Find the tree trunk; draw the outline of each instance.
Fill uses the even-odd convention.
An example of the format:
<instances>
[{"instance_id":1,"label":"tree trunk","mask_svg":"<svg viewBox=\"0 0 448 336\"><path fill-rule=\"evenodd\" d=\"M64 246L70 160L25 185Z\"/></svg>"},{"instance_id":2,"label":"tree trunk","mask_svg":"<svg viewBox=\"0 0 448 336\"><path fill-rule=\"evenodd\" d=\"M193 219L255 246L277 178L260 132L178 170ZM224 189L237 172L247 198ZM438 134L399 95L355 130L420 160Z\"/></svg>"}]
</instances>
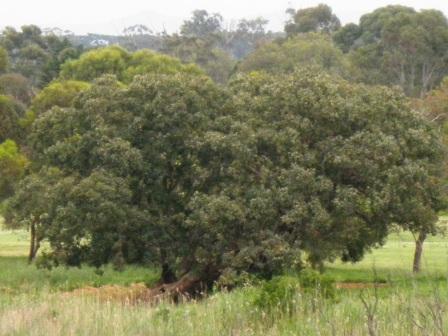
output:
<instances>
[{"instance_id":1,"label":"tree trunk","mask_svg":"<svg viewBox=\"0 0 448 336\"><path fill-rule=\"evenodd\" d=\"M35 252L36 234L36 230L34 220L31 224L30 229L30 246L28 258L28 263L30 263L34 260L35 256Z\"/></svg>"},{"instance_id":2,"label":"tree trunk","mask_svg":"<svg viewBox=\"0 0 448 336\"><path fill-rule=\"evenodd\" d=\"M416 240L416 244L414 257L413 266L413 272L415 273L419 273L421 269L421 259L423 251L423 245L425 240L427 236L427 234L425 231L421 231L419 234L418 238Z\"/></svg>"},{"instance_id":3,"label":"tree trunk","mask_svg":"<svg viewBox=\"0 0 448 336\"><path fill-rule=\"evenodd\" d=\"M173 283L177 281L177 278L175 274L172 270L170 266L166 263L165 262L162 266L161 283L162 284L168 284Z\"/></svg>"},{"instance_id":4,"label":"tree trunk","mask_svg":"<svg viewBox=\"0 0 448 336\"><path fill-rule=\"evenodd\" d=\"M38 221L33 220L30 227L30 245L28 257L28 263L32 263L35 259L38 251L40 247L40 244L42 239L37 236L36 223Z\"/></svg>"}]
</instances>

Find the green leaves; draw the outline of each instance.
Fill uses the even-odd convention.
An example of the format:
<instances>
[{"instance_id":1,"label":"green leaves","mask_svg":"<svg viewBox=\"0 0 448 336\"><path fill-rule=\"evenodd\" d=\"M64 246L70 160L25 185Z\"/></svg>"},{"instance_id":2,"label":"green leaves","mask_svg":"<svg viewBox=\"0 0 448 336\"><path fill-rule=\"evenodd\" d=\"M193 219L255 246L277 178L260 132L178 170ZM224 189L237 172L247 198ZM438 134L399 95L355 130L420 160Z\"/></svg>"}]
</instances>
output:
<instances>
[{"instance_id":1,"label":"green leaves","mask_svg":"<svg viewBox=\"0 0 448 336\"><path fill-rule=\"evenodd\" d=\"M0 200L11 195L13 191L15 183L16 183L23 177L28 161L24 155L20 153L18 146L11 140L7 140L0 144Z\"/></svg>"}]
</instances>

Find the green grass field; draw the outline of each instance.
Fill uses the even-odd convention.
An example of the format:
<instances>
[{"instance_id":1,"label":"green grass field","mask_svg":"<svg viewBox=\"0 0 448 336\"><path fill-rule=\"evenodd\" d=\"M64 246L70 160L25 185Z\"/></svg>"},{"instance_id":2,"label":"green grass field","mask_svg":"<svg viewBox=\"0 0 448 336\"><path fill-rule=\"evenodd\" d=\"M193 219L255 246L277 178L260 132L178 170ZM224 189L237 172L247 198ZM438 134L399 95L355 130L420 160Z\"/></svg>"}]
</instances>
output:
<instances>
[{"instance_id":1,"label":"green grass field","mask_svg":"<svg viewBox=\"0 0 448 336\"><path fill-rule=\"evenodd\" d=\"M286 313L282 310L261 311L251 303L259 288L252 287L242 288L229 293L216 293L203 300L176 305L165 303L153 307L146 304L129 304L111 299L105 301L89 295L69 295L73 289L90 286L95 287L110 285L128 286L137 282L154 283L159 273L151 268L129 267L123 272L117 272L108 266L100 276L93 268L43 270L27 264L28 233L21 231L0 231L0 335L368 335L367 310L360 299L361 294L368 305L374 306L375 298L379 299L372 323L377 335L448 335L448 239L444 237L432 237L425 244L422 275L413 276L411 271L414 242L409 233L393 234L383 248L374 251L358 264L343 264L339 262L327 265L327 274L342 283L368 283L379 279L387 284L379 289L376 295L373 288L338 289L336 300L327 300L313 294L297 293L293 310Z\"/></svg>"}]
</instances>

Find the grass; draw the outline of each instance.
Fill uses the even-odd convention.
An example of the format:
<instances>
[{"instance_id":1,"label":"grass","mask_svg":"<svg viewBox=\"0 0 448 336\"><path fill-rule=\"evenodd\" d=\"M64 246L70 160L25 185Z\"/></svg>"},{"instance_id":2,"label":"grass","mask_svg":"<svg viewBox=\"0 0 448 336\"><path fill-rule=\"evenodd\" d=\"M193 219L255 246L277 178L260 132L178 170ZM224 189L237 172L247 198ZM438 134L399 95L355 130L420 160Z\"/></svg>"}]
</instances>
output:
<instances>
[{"instance_id":1,"label":"grass","mask_svg":"<svg viewBox=\"0 0 448 336\"><path fill-rule=\"evenodd\" d=\"M176 305L165 303L154 306L139 304L133 305L112 300L103 301L88 295L73 295L65 293L79 287L114 284L126 286L136 282L154 282L159 273L151 268L129 267L123 272L117 272L106 266L103 275L98 275L93 268L72 269L60 268L51 271L38 269L26 263L28 234L24 231L0 231L0 335L208 335L368 335L368 307L373 307L376 299L379 307L374 312L370 324L377 335L448 335L448 239L444 237L432 237L425 244L422 275L414 276L411 271L414 243L409 233L393 234L383 248L374 251L358 264L343 264L339 262L328 265L327 273L339 282L372 282L376 277L387 282L387 287L375 289L339 290L335 300L325 300L317 294L297 293L292 310L286 312L280 307L265 311L259 309L252 302L261 289L249 286L229 293L217 293L204 300ZM367 308L362 302L360 295L364 297Z\"/></svg>"},{"instance_id":2,"label":"grass","mask_svg":"<svg viewBox=\"0 0 448 336\"><path fill-rule=\"evenodd\" d=\"M78 288L88 286L97 287L105 285L114 284L126 286L137 282L152 283L156 282L159 276L158 271L151 268L146 268L134 266L129 266L122 272L118 272L114 270L109 266L101 270L101 274L91 267L73 268L60 267L52 270L38 269L33 265L28 265L26 258L28 246L28 234L24 231L12 231L0 230L0 292L5 291L11 293L27 293L39 290L46 289L50 291L69 291Z\"/></svg>"}]
</instances>

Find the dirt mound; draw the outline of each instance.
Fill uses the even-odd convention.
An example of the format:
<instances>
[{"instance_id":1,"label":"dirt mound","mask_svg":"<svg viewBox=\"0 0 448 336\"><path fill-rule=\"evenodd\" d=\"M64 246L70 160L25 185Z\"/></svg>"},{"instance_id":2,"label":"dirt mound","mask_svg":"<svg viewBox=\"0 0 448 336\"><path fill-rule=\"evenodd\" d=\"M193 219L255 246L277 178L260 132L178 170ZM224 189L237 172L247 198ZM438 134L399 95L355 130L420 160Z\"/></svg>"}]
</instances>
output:
<instances>
[{"instance_id":1,"label":"dirt mound","mask_svg":"<svg viewBox=\"0 0 448 336\"><path fill-rule=\"evenodd\" d=\"M64 293L63 296L68 297L92 297L105 302L117 302L125 304L135 304L149 302L152 298L152 292L142 283L138 283L128 286L128 287L116 285L110 285L99 287L85 287L77 289L73 291Z\"/></svg>"}]
</instances>

